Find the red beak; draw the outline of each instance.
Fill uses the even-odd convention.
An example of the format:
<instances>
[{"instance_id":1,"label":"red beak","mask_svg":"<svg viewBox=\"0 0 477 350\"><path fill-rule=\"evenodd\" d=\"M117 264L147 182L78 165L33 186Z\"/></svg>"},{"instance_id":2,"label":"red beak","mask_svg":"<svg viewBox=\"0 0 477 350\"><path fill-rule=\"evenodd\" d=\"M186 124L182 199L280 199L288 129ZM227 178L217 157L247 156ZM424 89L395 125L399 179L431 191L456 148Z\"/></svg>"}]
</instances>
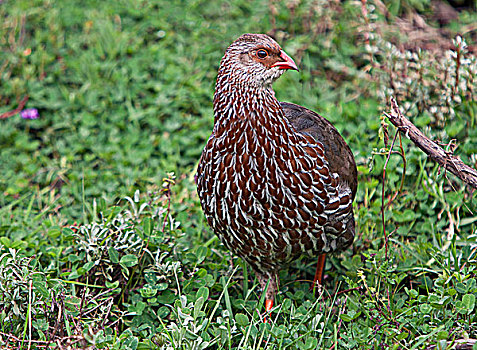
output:
<instances>
[{"instance_id":1,"label":"red beak","mask_svg":"<svg viewBox=\"0 0 477 350\"><path fill-rule=\"evenodd\" d=\"M279 67L279 69L290 69L294 70L299 71L299 70L292 58L287 55L282 49L280 52L280 58L284 59L281 61L275 63L270 67Z\"/></svg>"}]
</instances>

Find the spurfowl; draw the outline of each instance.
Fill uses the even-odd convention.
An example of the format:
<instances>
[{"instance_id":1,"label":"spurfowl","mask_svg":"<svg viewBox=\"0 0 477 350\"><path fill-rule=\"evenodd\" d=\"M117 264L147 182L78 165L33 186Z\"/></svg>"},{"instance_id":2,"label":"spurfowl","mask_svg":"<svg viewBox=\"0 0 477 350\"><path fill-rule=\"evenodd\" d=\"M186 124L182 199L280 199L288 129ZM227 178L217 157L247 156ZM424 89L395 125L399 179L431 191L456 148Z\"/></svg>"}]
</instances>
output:
<instances>
[{"instance_id":1,"label":"spurfowl","mask_svg":"<svg viewBox=\"0 0 477 350\"><path fill-rule=\"evenodd\" d=\"M331 123L312 111L298 105L277 101L271 85L287 69L299 70L294 62L271 37L263 34L244 34L230 45L221 61L217 79L214 100L214 128L202 154L198 168L196 181L202 207L209 224L227 248L247 261L255 272L263 289L268 285L266 292L266 310L271 310L278 285L277 273L280 268L304 254L311 256L320 256L315 279L321 280L325 254L345 249L353 242L355 232L352 205L357 185L357 171L352 151Z\"/></svg>"}]
</instances>

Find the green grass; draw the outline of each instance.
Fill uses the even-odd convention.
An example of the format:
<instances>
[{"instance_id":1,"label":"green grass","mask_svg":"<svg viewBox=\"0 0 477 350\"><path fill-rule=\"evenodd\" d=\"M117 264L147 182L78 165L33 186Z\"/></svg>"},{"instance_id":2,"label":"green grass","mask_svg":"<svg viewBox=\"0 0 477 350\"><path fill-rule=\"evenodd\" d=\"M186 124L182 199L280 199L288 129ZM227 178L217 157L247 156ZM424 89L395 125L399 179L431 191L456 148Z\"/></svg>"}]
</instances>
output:
<instances>
[{"instance_id":1,"label":"green grass","mask_svg":"<svg viewBox=\"0 0 477 350\"><path fill-rule=\"evenodd\" d=\"M453 49L465 58L459 69L460 86L455 84L456 59L442 52L421 50L416 56L398 49L410 41L395 23L396 16L417 9L433 27L430 2L388 1L388 17L368 5L368 15L364 18L360 2L303 1L295 5L263 1L112 1L11 1L0 3L0 114L13 110L24 96L30 97L25 108L38 108L41 117L27 121L15 115L0 122L0 347L9 349L50 348L147 349L330 349L424 349L435 344L439 349L454 348L457 340L477 338L477 211L476 194L430 160L404 137L397 140L391 156L388 151L396 130L381 117L390 96L396 96L406 115L428 135L446 144L457 139L456 153L469 165L476 165L477 143L475 88L477 59L456 40ZM287 72L274 86L278 99L303 105L324 114L340 130L355 154L359 171L359 186L355 206L357 234L353 248L327 260L324 292L309 290L316 260L302 259L281 272L280 292L269 323L262 323L263 296L251 268L221 245L203 218L193 178L200 154L213 126L212 100L216 71L225 48L243 32L271 32L300 66L300 72ZM465 9L447 29L451 38L477 20L476 13ZM383 166L389 155L383 192ZM386 234L385 238L381 210L384 205ZM471 31L463 36L471 44Z\"/></svg>"}]
</instances>

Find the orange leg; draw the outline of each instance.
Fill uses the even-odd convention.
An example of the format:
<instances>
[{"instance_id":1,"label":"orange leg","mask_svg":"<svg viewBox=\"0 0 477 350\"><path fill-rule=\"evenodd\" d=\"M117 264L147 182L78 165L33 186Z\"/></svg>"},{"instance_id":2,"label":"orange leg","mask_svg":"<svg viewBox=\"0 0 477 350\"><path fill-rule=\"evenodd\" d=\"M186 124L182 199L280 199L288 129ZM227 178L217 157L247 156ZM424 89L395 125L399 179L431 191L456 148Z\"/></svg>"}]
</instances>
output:
<instances>
[{"instance_id":1,"label":"orange leg","mask_svg":"<svg viewBox=\"0 0 477 350\"><path fill-rule=\"evenodd\" d=\"M270 313L273 307L273 299L268 299L266 300L265 301L265 309L267 313Z\"/></svg>"},{"instance_id":2,"label":"orange leg","mask_svg":"<svg viewBox=\"0 0 477 350\"><path fill-rule=\"evenodd\" d=\"M273 299L266 299L265 302L265 312L262 317L263 317L263 322L266 323L270 323L269 318L267 318L271 315L271 311L273 307Z\"/></svg>"},{"instance_id":3,"label":"orange leg","mask_svg":"<svg viewBox=\"0 0 477 350\"><path fill-rule=\"evenodd\" d=\"M326 259L326 254L321 254L318 259L316 271L313 284L313 289L317 284L322 285L322 283L324 272L325 265Z\"/></svg>"},{"instance_id":4,"label":"orange leg","mask_svg":"<svg viewBox=\"0 0 477 350\"><path fill-rule=\"evenodd\" d=\"M265 312L263 316L263 322L269 323L268 317L270 314L273 307L274 301L278 286L278 279L276 273L266 274L261 274L257 273L257 276L263 291L265 294Z\"/></svg>"}]
</instances>

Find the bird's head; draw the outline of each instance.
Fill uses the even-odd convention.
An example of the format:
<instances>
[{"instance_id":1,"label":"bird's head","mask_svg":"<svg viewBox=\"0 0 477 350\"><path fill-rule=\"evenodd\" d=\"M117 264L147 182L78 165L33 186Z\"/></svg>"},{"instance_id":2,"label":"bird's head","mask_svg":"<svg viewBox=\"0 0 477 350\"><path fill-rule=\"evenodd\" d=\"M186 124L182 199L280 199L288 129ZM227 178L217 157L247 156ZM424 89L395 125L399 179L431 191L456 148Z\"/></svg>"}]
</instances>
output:
<instances>
[{"instance_id":1,"label":"bird's head","mask_svg":"<svg viewBox=\"0 0 477 350\"><path fill-rule=\"evenodd\" d=\"M258 88L269 88L274 81L283 74L285 69L299 70L294 61L282 49L277 42L267 35L263 34L243 34L229 46L223 58L219 69L219 73L228 74L228 79L233 82L249 85Z\"/></svg>"}]
</instances>

